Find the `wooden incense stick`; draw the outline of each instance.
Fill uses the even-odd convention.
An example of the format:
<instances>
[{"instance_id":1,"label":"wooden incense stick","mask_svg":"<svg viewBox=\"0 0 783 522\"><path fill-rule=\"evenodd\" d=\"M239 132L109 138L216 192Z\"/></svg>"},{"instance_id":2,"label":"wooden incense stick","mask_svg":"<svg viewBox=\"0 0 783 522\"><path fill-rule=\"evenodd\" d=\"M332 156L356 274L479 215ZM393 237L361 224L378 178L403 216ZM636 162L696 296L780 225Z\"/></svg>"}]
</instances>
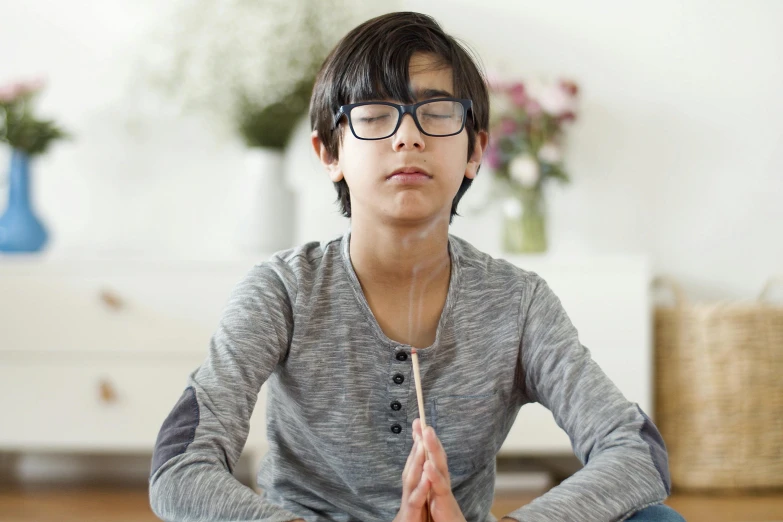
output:
<instances>
[{"instance_id":1,"label":"wooden incense stick","mask_svg":"<svg viewBox=\"0 0 783 522\"><path fill-rule=\"evenodd\" d=\"M420 371L417 351L416 348L412 348L411 353L415 386L416 392L422 432L427 427L426 420L426 416L424 406L423 396L421 384Z\"/></svg>"},{"instance_id":2,"label":"wooden incense stick","mask_svg":"<svg viewBox=\"0 0 783 522\"><path fill-rule=\"evenodd\" d=\"M411 354L415 386L420 419L421 430L423 439L424 430L427 426L421 382L419 364L416 347L411 347ZM427 515L427 522L432 520L429 507L430 495L428 492L426 509ZM425 447L425 461L429 459L429 454ZM421 442L423 445L423 440Z\"/></svg>"}]
</instances>

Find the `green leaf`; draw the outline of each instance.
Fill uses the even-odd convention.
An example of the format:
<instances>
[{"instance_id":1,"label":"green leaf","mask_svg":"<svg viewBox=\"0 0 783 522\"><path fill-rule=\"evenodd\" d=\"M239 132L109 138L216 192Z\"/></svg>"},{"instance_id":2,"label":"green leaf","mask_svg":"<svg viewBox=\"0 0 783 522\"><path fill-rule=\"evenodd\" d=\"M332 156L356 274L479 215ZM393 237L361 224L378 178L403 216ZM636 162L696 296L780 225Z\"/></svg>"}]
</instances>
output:
<instances>
[{"instance_id":1,"label":"green leaf","mask_svg":"<svg viewBox=\"0 0 783 522\"><path fill-rule=\"evenodd\" d=\"M570 182L570 178L563 169L556 165L552 165L550 169L547 170L547 175L556 179L562 183L565 184Z\"/></svg>"},{"instance_id":2,"label":"green leaf","mask_svg":"<svg viewBox=\"0 0 783 522\"><path fill-rule=\"evenodd\" d=\"M260 147L281 150L285 149L294 129L302 116L307 113L315 77L308 77L297 83L293 90L279 101L262 107L255 106L246 96L240 94L238 108L238 130L248 147Z\"/></svg>"},{"instance_id":3,"label":"green leaf","mask_svg":"<svg viewBox=\"0 0 783 522\"><path fill-rule=\"evenodd\" d=\"M29 98L22 98L10 103L0 104L0 140L30 156L40 155L46 152L54 141L68 137L68 134L53 121L36 119L31 113L31 103Z\"/></svg>"}]
</instances>

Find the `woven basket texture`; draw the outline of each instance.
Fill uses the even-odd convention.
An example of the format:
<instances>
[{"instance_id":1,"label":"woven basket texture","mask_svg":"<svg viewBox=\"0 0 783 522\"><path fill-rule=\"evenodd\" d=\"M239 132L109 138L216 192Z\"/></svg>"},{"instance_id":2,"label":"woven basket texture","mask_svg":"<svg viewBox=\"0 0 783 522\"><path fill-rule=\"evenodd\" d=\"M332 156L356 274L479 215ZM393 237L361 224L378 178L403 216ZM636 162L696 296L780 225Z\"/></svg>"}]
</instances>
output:
<instances>
[{"instance_id":1,"label":"woven basket texture","mask_svg":"<svg viewBox=\"0 0 783 522\"><path fill-rule=\"evenodd\" d=\"M655 373L655 419L668 448L673 489L713 491L783 488L783 306L766 301L765 295L777 280L771 280L757 301L739 302L693 303L686 298L680 286L673 279L657 278L654 286L666 287L675 294L675 305L656 307L654 315Z\"/></svg>"}]
</instances>

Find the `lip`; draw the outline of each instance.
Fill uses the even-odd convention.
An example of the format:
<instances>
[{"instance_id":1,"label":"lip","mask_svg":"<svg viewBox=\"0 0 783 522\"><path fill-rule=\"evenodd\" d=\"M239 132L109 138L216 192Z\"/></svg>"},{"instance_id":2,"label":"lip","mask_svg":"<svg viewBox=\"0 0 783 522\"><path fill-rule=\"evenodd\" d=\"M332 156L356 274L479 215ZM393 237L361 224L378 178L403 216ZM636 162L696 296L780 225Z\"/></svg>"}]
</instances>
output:
<instances>
[{"instance_id":1,"label":"lip","mask_svg":"<svg viewBox=\"0 0 783 522\"><path fill-rule=\"evenodd\" d=\"M385 179L403 182L420 182L432 178L432 175L424 169L419 167L411 167L413 166L401 168L396 170Z\"/></svg>"}]
</instances>

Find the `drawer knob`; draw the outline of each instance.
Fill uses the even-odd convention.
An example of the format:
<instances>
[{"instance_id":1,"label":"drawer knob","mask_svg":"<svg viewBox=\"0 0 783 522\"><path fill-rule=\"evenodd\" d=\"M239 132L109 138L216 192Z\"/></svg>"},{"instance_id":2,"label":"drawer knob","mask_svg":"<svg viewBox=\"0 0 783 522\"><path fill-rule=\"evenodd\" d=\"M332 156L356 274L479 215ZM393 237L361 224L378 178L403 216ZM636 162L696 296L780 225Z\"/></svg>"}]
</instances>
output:
<instances>
[{"instance_id":1,"label":"drawer knob","mask_svg":"<svg viewBox=\"0 0 783 522\"><path fill-rule=\"evenodd\" d=\"M108 379L102 379L99 383L99 393L100 399L103 403L108 404L112 404L117 402L118 395L116 390L112 384Z\"/></svg>"},{"instance_id":2,"label":"drawer knob","mask_svg":"<svg viewBox=\"0 0 783 522\"><path fill-rule=\"evenodd\" d=\"M114 311L118 311L124 307L124 303L122 299L114 292L110 290L105 289L100 292L100 298L106 306Z\"/></svg>"}]
</instances>

